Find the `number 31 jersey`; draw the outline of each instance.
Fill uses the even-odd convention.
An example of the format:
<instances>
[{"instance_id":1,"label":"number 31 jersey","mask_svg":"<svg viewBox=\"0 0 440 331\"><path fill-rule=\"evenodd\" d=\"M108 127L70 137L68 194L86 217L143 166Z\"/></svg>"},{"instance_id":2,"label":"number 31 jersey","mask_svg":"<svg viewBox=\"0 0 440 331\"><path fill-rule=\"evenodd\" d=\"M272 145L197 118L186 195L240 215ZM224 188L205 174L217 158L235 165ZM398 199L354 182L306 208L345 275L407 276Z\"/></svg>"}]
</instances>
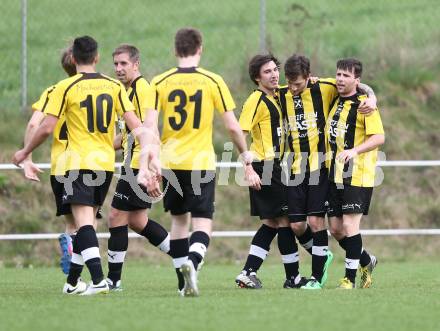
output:
<instances>
[{"instance_id":1,"label":"number 31 jersey","mask_svg":"<svg viewBox=\"0 0 440 331\"><path fill-rule=\"evenodd\" d=\"M64 164L66 170L77 170L81 169L109 171L114 171L115 153L113 146L113 141L115 134L115 122L117 115L122 116L125 111L134 111L134 108L128 97L127 92L120 82L99 73L82 73L58 82L49 99L45 113L58 117L65 116L68 138L68 143L65 152L57 162L57 166Z\"/></svg>"},{"instance_id":2,"label":"number 31 jersey","mask_svg":"<svg viewBox=\"0 0 440 331\"><path fill-rule=\"evenodd\" d=\"M161 156L162 167L166 169L185 170L215 170L215 155L212 140L214 109L221 113L234 110L235 104L228 88L223 79L218 75L198 67L189 68L174 68L154 78L151 82L151 97L147 98L148 109L155 109L163 113L163 120Z\"/></svg>"}]
</instances>

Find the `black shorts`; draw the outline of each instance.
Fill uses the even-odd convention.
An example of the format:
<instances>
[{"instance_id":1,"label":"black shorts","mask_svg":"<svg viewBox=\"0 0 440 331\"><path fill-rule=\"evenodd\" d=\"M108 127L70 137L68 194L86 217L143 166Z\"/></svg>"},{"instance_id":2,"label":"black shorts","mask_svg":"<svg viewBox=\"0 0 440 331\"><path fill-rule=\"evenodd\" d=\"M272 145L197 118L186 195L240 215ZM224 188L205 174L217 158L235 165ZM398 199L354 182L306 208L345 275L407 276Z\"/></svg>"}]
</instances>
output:
<instances>
[{"instance_id":1,"label":"black shorts","mask_svg":"<svg viewBox=\"0 0 440 331\"><path fill-rule=\"evenodd\" d=\"M288 188L288 213L290 222L304 222L307 220L307 216L325 217L327 209L328 188L329 186L328 173L326 168L301 175L296 175L292 174L290 180Z\"/></svg>"},{"instance_id":2,"label":"black shorts","mask_svg":"<svg viewBox=\"0 0 440 331\"><path fill-rule=\"evenodd\" d=\"M132 169L127 172L126 168L122 166L121 173L121 177L118 181L112 202L111 206L116 209L123 211L133 211L145 209L150 209L152 205L152 198L149 197L145 188L137 184L137 180L136 177L139 171L138 169Z\"/></svg>"},{"instance_id":3,"label":"black shorts","mask_svg":"<svg viewBox=\"0 0 440 331\"><path fill-rule=\"evenodd\" d=\"M288 207L287 204L287 188L283 182L282 177L283 173L279 161L261 161L252 163L253 168L262 180L261 190L255 190L249 187L250 199L250 208L251 216L259 216L260 219L273 219L278 217L287 216Z\"/></svg>"},{"instance_id":4,"label":"black shorts","mask_svg":"<svg viewBox=\"0 0 440 331\"><path fill-rule=\"evenodd\" d=\"M360 187L348 185L339 186L333 182L330 182L329 187L329 192L328 201L329 203L327 212L329 217L342 217L343 214L359 214L368 215L368 212L371 200L373 189L372 187Z\"/></svg>"},{"instance_id":5,"label":"black shorts","mask_svg":"<svg viewBox=\"0 0 440 331\"><path fill-rule=\"evenodd\" d=\"M162 175L163 177L163 189L165 193L164 200L164 207L165 211L170 211L172 215L181 215L190 212L192 217L208 218L212 219L214 211L215 191L215 171L203 170L175 170L163 169Z\"/></svg>"},{"instance_id":6,"label":"black shorts","mask_svg":"<svg viewBox=\"0 0 440 331\"><path fill-rule=\"evenodd\" d=\"M59 176L51 175L50 178L51 187L55 198L56 208L56 216L67 215L72 214L70 204L63 204L63 192L64 186L61 181L57 180L57 178L65 177L63 176Z\"/></svg>"},{"instance_id":7,"label":"black shorts","mask_svg":"<svg viewBox=\"0 0 440 331\"><path fill-rule=\"evenodd\" d=\"M113 172L109 171L85 170L71 170L66 172L66 174L63 178L63 204L74 204L90 206L101 206L104 202L107 193L112 179Z\"/></svg>"}]
</instances>

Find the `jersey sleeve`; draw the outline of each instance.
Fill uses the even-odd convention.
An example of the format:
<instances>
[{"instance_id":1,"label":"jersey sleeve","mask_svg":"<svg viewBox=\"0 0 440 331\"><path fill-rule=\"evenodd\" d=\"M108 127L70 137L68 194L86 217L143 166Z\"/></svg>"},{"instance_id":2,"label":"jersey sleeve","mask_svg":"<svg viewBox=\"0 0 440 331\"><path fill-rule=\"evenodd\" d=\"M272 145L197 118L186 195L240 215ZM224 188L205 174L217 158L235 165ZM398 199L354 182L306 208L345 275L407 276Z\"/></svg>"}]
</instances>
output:
<instances>
[{"instance_id":1,"label":"jersey sleeve","mask_svg":"<svg viewBox=\"0 0 440 331\"><path fill-rule=\"evenodd\" d=\"M150 84L145 80L142 80L138 90L137 95L139 103L139 111L141 118L140 117L141 122L143 122L145 118L146 111L148 108L148 97L149 99L152 93L150 92L151 88Z\"/></svg>"},{"instance_id":2,"label":"jersey sleeve","mask_svg":"<svg viewBox=\"0 0 440 331\"><path fill-rule=\"evenodd\" d=\"M36 102L32 104L32 109L33 111L37 111L44 112L48 102L49 95L53 90L55 87L56 86L51 86L43 91L39 98Z\"/></svg>"},{"instance_id":3,"label":"jersey sleeve","mask_svg":"<svg viewBox=\"0 0 440 331\"><path fill-rule=\"evenodd\" d=\"M153 79L146 92L146 99L145 103L146 107L147 110L152 109L159 111L161 110L162 106L160 102L158 90L158 87L155 79Z\"/></svg>"},{"instance_id":4,"label":"jersey sleeve","mask_svg":"<svg viewBox=\"0 0 440 331\"><path fill-rule=\"evenodd\" d=\"M119 86L119 90L118 94L117 101L115 104L115 109L117 113L121 118L123 114L128 111L134 111L134 107L130 100L129 99L128 95L124 87L123 87L121 83Z\"/></svg>"},{"instance_id":5,"label":"jersey sleeve","mask_svg":"<svg viewBox=\"0 0 440 331\"><path fill-rule=\"evenodd\" d=\"M66 88L65 84L59 83L55 87L51 93L46 106L43 113L47 114L52 115L59 118L65 113L67 104L67 99Z\"/></svg>"},{"instance_id":6,"label":"jersey sleeve","mask_svg":"<svg viewBox=\"0 0 440 331\"><path fill-rule=\"evenodd\" d=\"M216 85L214 88L214 103L215 107L219 113L223 113L227 111L230 111L234 110L236 106L232 96L229 89L224 81L221 77L218 77L216 81Z\"/></svg>"},{"instance_id":7,"label":"jersey sleeve","mask_svg":"<svg viewBox=\"0 0 440 331\"><path fill-rule=\"evenodd\" d=\"M383 124L382 123L379 111L376 109L371 115L367 116L365 116L365 133L367 136L377 134L384 134Z\"/></svg>"},{"instance_id":8,"label":"jersey sleeve","mask_svg":"<svg viewBox=\"0 0 440 331\"><path fill-rule=\"evenodd\" d=\"M338 95L338 93L336 85L336 79L332 78L327 78L323 79L320 79L319 82L322 95L322 97L324 104L326 104L330 105L333 101ZM327 106L323 108L326 109L330 110Z\"/></svg>"},{"instance_id":9,"label":"jersey sleeve","mask_svg":"<svg viewBox=\"0 0 440 331\"><path fill-rule=\"evenodd\" d=\"M256 122L258 115L257 117L258 100L260 100L255 98L251 97L244 103L242 110L239 120L239 122L240 126L243 131L251 131L253 127Z\"/></svg>"}]
</instances>

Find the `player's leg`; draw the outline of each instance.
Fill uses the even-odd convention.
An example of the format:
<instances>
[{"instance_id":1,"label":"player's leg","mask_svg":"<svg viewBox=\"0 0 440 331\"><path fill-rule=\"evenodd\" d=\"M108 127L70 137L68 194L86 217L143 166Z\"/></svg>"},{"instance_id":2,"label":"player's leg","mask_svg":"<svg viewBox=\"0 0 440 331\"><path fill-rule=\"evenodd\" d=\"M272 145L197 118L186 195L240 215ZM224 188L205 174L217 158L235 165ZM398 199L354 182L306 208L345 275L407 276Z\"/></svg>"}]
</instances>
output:
<instances>
[{"instance_id":1,"label":"player's leg","mask_svg":"<svg viewBox=\"0 0 440 331\"><path fill-rule=\"evenodd\" d=\"M123 265L128 247L128 221L130 212L116 209L113 206L110 211L109 220L109 227L110 237L108 241L108 271L107 280L110 290L117 291L122 290L121 283L121 277Z\"/></svg>"},{"instance_id":2,"label":"player's leg","mask_svg":"<svg viewBox=\"0 0 440 331\"><path fill-rule=\"evenodd\" d=\"M189 238L190 213L187 213L179 215L172 215L171 229L170 234L170 254L172 258L173 265L175 269L178 281L178 291L182 296L185 283L184 278L180 269L184 263L188 260L189 245L188 236Z\"/></svg>"},{"instance_id":3,"label":"player's leg","mask_svg":"<svg viewBox=\"0 0 440 331\"><path fill-rule=\"evenodd\" d=\"M281 168L274 165L274 162L260 162L252 162L253 169L261 178L266 167L272 171L271 183L262 185L261 190L255 190L249 187L250 212L251 216L258 216L262 223L252 239L248 255L243 269L235 279L236 284L241 288L245 288L258 289L262 287L261 281L257 278L257 273L269 252L270 246L278 231L278 223L273 219L282 214L282 209L287 204L284 198L285 194L285 186L281 182Z\"/></svg>"},{"instance_id":4,"label":"player's leg","mask_svg":"<svg viewBox=\"0 0 440 331\"><path fill-rule=\"evenodd\" d=\"M184 293L185 296L198 296L197 276L206 253L209 246L212 229L212 221L214 212L215 192L215 171L204 171L194 171L186 172L185 179L186 194L185 199L185 206L191 214L192 233L189 239L189 247L188 260L182 265L181 270L185 280Z\"/></svg>"},{"instance_id":5,"label":"player's leg","mask_svg":"<svg viewBox=\"0 0 440 331\"><path fill-rule=\"evenodd\" d=\"M248 255L244 266L240 274L236 278L236 282L239 287L257 289L262 287L261 281L257 278L256 274L269 253L271 243L277 234L278 232L278 225L275 220L263 219L262 222L263 223L257 231L252 239Z\"/></svg>"},{"instance_id":6,"label":"player's leg","mask_svg":"<svg viewBox=\"0 0 440 331\"><path fill-rule=\"evenodd\" d=\"M183 264L187 261L189 248L189 243L188 239L189 235L190 218L190 214L185 202L185 198L188 193L189 188L186 182L190 183L190 179L187 179L188 175L188 171L163 169L162 173L163 177L163 186L165 193L163 201L165 211L169 211L171 215L170 246L170 254L176 272L178 283L178 293L183 296L184 280L183 276L180 270Z\"/></svg>"},{"instance_id":7,"label":"player's leg","mask_svg":"<svg viewBox=\"0 0 440 331\"><path fill-rule=\"evenodd\" d=\"M344 214L343 217L342 223L346 237L346 248L345 271L345 280L341 283L340 288L354 288L357 270L359 266L359 262L362 250L362 238L359 230L362 214ZM352 283L348 284L347 280Z\"/></svg>"},{"instance_id":8,"label":"player's leg","mask_svg":"<svg viewBox=\"0 0 440 331\"><path fill-rule=\"evenodd\" d=\"M318 289L324 286L328 277L328 269L333 259L333 255L328 246L328 235L325 220L325 215L327 210L328 192L329 186L327 170L323 169L311 173L309 179L307 195L307 210L308 220L313 236L312 259L312 278L306 289Z\"/></svg>"},{"instance_id":9,"label":"player's leg","mask_svg":"<svg viewBox=\"0 0 440 331\"><path fill-rule=\"evenodd\" d=\"M313 238L312 232L309 225L306 223L307 217L307 183L303 182L298 185L294 186L289 185L287 189L288 201L288 217L290 222L290 226L299 242L304 249L310 254L312 254ZM293 173L291 176L291 182L295 180L295 176Z\"/></svg>"},{"instance_id":10,"label":"player's leg","mask_svg":"<svg viewBox=\"0 0 440 331\"><path fill-rule=\"evenodd\" d=\"M197 276L199 268L204 258L210 243L210 237L212 230L212 219L199 217L193 217L191 222L193 231L189 239L189 245L188 260L182 265L181 270L185 280L184 293L185 296L198 296L198 281Z\"/></svg>"},{"instance_id":11,"label":"player's leg","mask_svg":"<svg viewBox=\"0 0 440 331\"><path fill-rule=\"evenodd\" d=\"M148 217L148 209L138 209L130 212L129 219L129 227L134 231L140 235L144 237L154 246L166 254L170 254L170 236L167 231L163 226L152 219Z\"/></svg>"},{"instance_id":12,"label":"player's leg","mask_svg":"<svg viewBox=\"0 0 440 331\"><path fill-rule=\"evenodd\" d=\"M286 279L283 285L284 288L299 288L306 284L306 279L302 277L299 272L299 260L298 247L293 230L291 229L289 219L286 217L281 217L276 219L278 226L278 246L282 259L283 264L284 266Z\"/></svg>"},{"instance_id":13,"label":"player's leg","mask_svg":"<svg viewBox=\"0 0 440 331\"><path fill-rule=\"evenodd\" d=\"M65 274L69 274L70 266L71 259L73 251L73 242L76 229L75 223L71 213L70 205L63 204L63 191L64 187L62 183L62 180L58 180L56 175L51 175L50 178L51 187L54 195L56 206L56 216L64 215L65 221L65 232L60 235L58 239L59 240L61 256L60 262L60 266L62 270Z\"/></svg>"}]
</instances>

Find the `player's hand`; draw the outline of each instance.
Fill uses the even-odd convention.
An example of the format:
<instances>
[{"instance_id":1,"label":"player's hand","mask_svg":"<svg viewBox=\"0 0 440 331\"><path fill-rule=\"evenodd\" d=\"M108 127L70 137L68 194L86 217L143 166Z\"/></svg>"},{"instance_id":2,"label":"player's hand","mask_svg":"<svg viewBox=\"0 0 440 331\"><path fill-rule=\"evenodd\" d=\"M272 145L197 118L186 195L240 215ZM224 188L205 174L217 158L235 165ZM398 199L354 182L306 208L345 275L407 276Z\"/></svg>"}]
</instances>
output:
<instances>
[{"instance_id":1,"label":"player's hand","mask_svg":"<svg viewBox=\"0 0 440 331\"><path fill-rule=\"evenodd\" d=\"M20 164L27 158L28 154L28 153L25 152L23 148L15 153L13 157L12 162L14 164L18 167L20 167Z\"/></svg>"},{"instance_id":2,"label":"player's hand","mask_svg":"<svg viewBox=\"0 0 440 331\"><path fill-rule=\"evenodd\" d=\"M162 194L162 192L160 188L160 181L157 176L152 179L147 186L147 191L149 196L156 198L160 197Z\"/></svg>"},{"instance_id":3,"label":"player's hand","mask_svg":"<svg viewBox=\"0 0 440 331\"><path fill-rule=\"evenodd\" d=\"M345 150L337 155L336 158L339 161L343 163L347 163L348 161L352 159L358 155L357 151L354 149L348 149L350 150Z\"/></svg>"},{"instance_id":4,"label":"player's hand","mask_svg":"<svg viewBox=\"0 0 440 331\"><path fill-rule=\"evenodd\" d=\"M149 162L148 165L149 170L157 177L157 180L161 181L161 163L158 157L154 156L150 156Z\"/></svg>"},{"instance_id":5,"label":"player's hand","mask_svg":"<svg viewBox=\"0 0 440 331\"><path fill-rule=\"evenodd\" d=\"M29 160L25 160L23 163L23 167L25 178L35 181L40 181L39 176L38 178L38 173L43 173L44 171L37 167L33 162Z\"/></svg>"},{"instance_id":6,"label":"player's hand","mask_svg":"<svg viewBox=\"0 0 440 331\"><path fill-rule=\"evenodd\" d=\"M150 170L140 169L137 177L137 181L138 183L146 188L148 193L150 196L155 198L159 197L162 193L160 189L159 180L158 176L157 175L152 173Z\"/></svg>"},{"instance_id":7,"label":"player's hand","mask_svg":"<svg viewBox=\"0 0 440 331\"><path fill-rule=\"evenodd\" d=\"M251 164L250 164L246 166L245 167L245 179L248 183L251 188L257 190L261 190L261 179L257 173L254 170Z\"/></svg>"},{"instance_id":8,"label":"player's hand","mask_svg":"<svg viewBox=\"0 0 440 331\"><path fill-rule=\"evenodd\" d=\"M358 111L363 114L368 116L373 112L376 110L377 106L375 102L369 98L366 99L361 101L361 102L358 107Z\"/></svg>"}]
</instances>

